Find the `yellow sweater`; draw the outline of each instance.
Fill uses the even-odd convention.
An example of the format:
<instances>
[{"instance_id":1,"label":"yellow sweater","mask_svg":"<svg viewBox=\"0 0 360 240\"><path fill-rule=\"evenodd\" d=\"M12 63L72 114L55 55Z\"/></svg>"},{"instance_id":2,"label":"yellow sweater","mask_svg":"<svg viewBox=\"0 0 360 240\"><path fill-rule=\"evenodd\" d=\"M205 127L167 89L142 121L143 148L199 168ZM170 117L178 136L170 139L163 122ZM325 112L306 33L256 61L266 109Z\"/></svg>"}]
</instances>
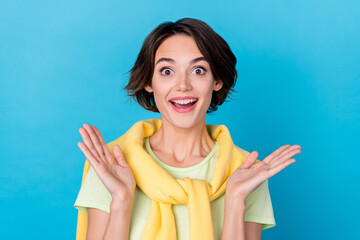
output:
<instances>
[{"instance_id":1,"label":"yellow sweater","mask_svg":"<svg viewBox=\"0 0 360 240\"><path fill-rule=\"evenodd\" d=\"M202 180L186 178L181 180L172 178L164 169L159 166L143 148L143 144L144 138L151 136L161 127L161 119L151 119L138 122L131 127L125 134L116 140L108 144L107 143L110 153L114 144L119 145L123 152L124 156L134 175L138 187L148 196L152 199L152 203L150 213L142 235L142 239L176 239L176 230L174 216L171 207L172 204L187 204L189 211L190 233L190 239L214 239L211 219L210 202L215 199L224 194L226 187L226 181L233 171L243 163L249 153L239 148L233 144L229 131L224 125L207 125L207 129L212 139L220 145L219 155L215 167L213 178L208 183ZM77 239L86 239L87 216L84 212L79 212L77 234ZM86 160L83 176L83 181L90 166ZM158 186L154 190L153 186Z\"/></svg>"}]
</instances>

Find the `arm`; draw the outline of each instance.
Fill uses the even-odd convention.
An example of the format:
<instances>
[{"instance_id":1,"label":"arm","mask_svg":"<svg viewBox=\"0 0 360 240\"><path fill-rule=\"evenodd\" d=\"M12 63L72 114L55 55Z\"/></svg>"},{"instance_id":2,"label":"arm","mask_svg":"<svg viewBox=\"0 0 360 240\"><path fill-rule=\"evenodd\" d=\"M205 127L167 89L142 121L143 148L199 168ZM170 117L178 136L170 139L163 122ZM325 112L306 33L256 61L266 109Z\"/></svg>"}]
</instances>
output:
<instances>
[{"instance_id":1,"label":"arm","mask_svg":"<svg viewBox=\"0 0 360 240\"><path fill-rule=\"evenodd\" d=\"M235 202L230 199L227 195L225 198L225 207L223 228L222 235L222 240L231 239L235 239L244 240L242 239L251 240L261 240L262 224L258 223L250 222L244 222L244 218L246 209L246 203Z\"/></svg>"},{"instance_id":2,"label":"arm","mask_svg":"<svg viewBox=\"0 0 360 240\"><path fill-rule=\"evenodd\" d=\"M245 239L248 240L261 240L262 226L262 224L261 223L251 222L245 222Z\"/></svg>"},{"instance_id":3,"label":"arm","mask_svg":"<svg viewBox=\"0 0 360 240\"><path fill-rule=\"evenodd\" d=\"M246 200L250 193L252 192L262 183L291 164L295 162L295 160L290 158L300 153L300 145L289 146L291 145L284 145L265 158L264 160L254 164L259 154L255 151L249 154L244 163L231 174L227 181L225 200L224 219L222 236L222 240L232 239L245 240L245 223L244 219L246 208ZM248 223L246 239L261 239L261 228L253 226Z\"/></svg>"},{"instance_id":4,"label":"arm","mask_svg":"<svg viewBox=\"0 0 360 240\"><path fill-rule=\"evenodd\" d=\"M225 201L224 218L222 234L221 240L245 240L245 225L244 218L246 209L246 205L245 202L238 201L230 196L229 197L228 191L225 196Z\"/></svg>"},{"instance_id":5,"label":"arm","mask_svg":"<svg viewBox=\"0 0 360 240\"><path fill-rule=\"evenodd\" d=\"M90 216L88 216L88 234L87 239L128 239L131 212L132 208L134 193L136 185L134 177L122 154L120 147L116 145L113 146L113 156L110 152L98 129L94 126L89 126L88 124L84 124L84 129L80 127L79 131L85 143L79 142L78 145L81 150L87 158L97 175L111 194L112 200L110 207L110 214L104 212L100 210L90 210Z\"/></svg>"},{"instance_id":6,"label":"arm","mask_svg":"<svg viewBox=\"0 0 360 240\"><path fill-rule=\"evenodd\" d=\"M222 236L222 240L231 239L235 239L244 240L242 239L251 240L260 240L261 238L262 224L258 223L250 222L244 222L244 218L246 209L246 204L238 202L231 201L231 200L227 195L225 198L225 206L224 219Z\"/></svg>"},{"instance_id":7,"label":"arm","mask_svg":"<svg viewBox=\"0 0 360 240\"><path fill-rule=\"evenodd\" d=\"M105 240L116 239L127 240L129 237L129 233L130 219L132 207L132 199L130 203L130 201L125 201L127 202L113 200L111 204L109 222L108 222L104 237L103 239Z\"/></svg>"},{"instance_id":8,"label":"arm","mask_svg":"<svg viewBox=\"0 0 360 240\"><path fill-rule=\"evenodd\" d=\"M99 209L93 208L88 208L88 220L87 235L86 239L89 240L102 239L105 233L105 232L108 222L110 214L106 212Z\"/></svg>"},{"instance_id":9,"label":"arm","mask_svg":"<svg viewBox=\"0 0 360 240\"><path fill-rule=\"evenodd\" d=\"M129 237L130 218L131 216L132 202L125 202L113 200L110 206L110 213L94 208L88 208L88 221L87 236L87 240L104 239L128 239Z\"/></svg>"}]
</instances>

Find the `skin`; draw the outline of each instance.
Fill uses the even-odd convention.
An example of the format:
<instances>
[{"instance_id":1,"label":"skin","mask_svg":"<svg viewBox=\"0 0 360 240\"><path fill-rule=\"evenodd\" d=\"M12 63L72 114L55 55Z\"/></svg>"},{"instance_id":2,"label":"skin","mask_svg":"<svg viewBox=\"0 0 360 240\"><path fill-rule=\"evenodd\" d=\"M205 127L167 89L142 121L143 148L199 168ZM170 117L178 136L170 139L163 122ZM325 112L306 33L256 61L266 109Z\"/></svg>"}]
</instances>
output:
<instances>
[{"instance_id":1,"label":"skin","mask_svg":"<svg viewBox=\"0 0 360 240\"><path fill-rule=\"evenodd\" d=\"M160 128L149 140L154 153L163 161L169 165L176 167L187 167L192 166L201 161L211 151L215 144L207 132L205 123L206 113L211 101L212 92L220 90L223 84L222 81L215 81L209 65L207 61L203 60L191 63L195 59L203 57L195 42L191 37L183 35L175 35L165 40L159 47L155 55L155 66L152 81L152 85L145 88L148 92L153 92L156 104L161 114L163 122ZM169 100L175 97L189 96L199 98L194 110L189 113L178 113L173 109ZM167 58L172 60L158 62L161 58Z\"/></svg>"},{"instance_id":2,"label":"skin","mask_svg":"<svg viewBox=\"0 0 360 240\"><path fill-rule=\"evenodd\" d=\"M155 101L162 116L163 123L159 130L149 138L152 149L159 159L170 166L179 167L187 167L195 165L205 158L210 152L215 144L207 132L205 123L206 113L211 101L212 92L220 90L223 84L221 80L215 80L213 76L208 62L204 59L195 42L191 37L184 35L176 35L168 38L159 46L155 56L155 67L151 85L144 88L149 92L154 93ZM88 239L128 239L131 211L136 184L133 175L124 158L119 147L115 145L113 148L114 158L110 153L102 136L96 127L85 124L79 131L85 143L79 142L78 145L112 196L111 210L110 214L97 209L89 209L88 221ZM222 239L242 239L253 240L261 238L261 223L244 222L244 216L246 209L245 201L249 194L262 183L294 162L293 156L301 152L299 145L284 145L268 156L262 161L251 167L259 156L255 150L248 156L243 165L234 171L227 181L227 186L225 198L225 212ZM197 104L193 111L186 113L178 113L171 106L169 100L175 97L182 97L189 96L198 98Z\"/></svg>"}]
</instances>

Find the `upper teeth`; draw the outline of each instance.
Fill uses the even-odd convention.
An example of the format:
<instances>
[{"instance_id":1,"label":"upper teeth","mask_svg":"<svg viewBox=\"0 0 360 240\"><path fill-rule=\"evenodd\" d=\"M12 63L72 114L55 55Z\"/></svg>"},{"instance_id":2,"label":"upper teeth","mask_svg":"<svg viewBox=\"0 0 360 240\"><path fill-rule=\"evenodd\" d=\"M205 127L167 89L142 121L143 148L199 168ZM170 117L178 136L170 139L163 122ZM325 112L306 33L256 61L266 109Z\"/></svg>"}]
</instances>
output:
<instances>
[{"instance_id":1,"label":"upper teeth","mask_svg":"<svg viewBox=\"0 0 360 240\"><path fill-rule=\"evenodd\" d=\"M179 104L187 104L193 102L197 101L195 100L197 99L186 99L184 100L172 100L172 102Z\"/></svg>"}]
</instances>

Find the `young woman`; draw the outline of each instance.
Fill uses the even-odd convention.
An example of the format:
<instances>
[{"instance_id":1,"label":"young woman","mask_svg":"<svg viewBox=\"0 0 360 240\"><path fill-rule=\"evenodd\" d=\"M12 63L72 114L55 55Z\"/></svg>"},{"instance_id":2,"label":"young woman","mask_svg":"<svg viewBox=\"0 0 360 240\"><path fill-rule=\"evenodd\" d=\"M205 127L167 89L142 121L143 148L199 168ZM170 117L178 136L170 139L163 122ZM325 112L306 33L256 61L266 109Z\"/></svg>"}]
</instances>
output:
<instances>
[{"instance_id":1,"label":"young woman","mask_svg":"<svg viewBox=\"0 0 360 240\"><path fill-rule=\"evenodd\" d=\"M294 162L293 156L300 153L300 145L284 145L261 161L257 160L258 155L256 151L249 153L234 144L226 127L222 125L206 125L206 113L214 111L223 103L236 82L236 59L226 42L205 23L196 19L184 18L174 23L168 22L163 23L153 30L145 40L131 73L130 79L126 89L130 96L135 97L140 105L148 110L161 113L161 119L151 119L137 122L123 135L116 140L106 144L97 127L86 124L79 131L85 143L79 142L78 146L87 158L82 186L75 204L76 208L87 214L88 224L80 219L84 233L78 230L77 238L100 239L261 239L261 230L275 225L267 182L269 178Z\"/></svg>"}]
</instances>

